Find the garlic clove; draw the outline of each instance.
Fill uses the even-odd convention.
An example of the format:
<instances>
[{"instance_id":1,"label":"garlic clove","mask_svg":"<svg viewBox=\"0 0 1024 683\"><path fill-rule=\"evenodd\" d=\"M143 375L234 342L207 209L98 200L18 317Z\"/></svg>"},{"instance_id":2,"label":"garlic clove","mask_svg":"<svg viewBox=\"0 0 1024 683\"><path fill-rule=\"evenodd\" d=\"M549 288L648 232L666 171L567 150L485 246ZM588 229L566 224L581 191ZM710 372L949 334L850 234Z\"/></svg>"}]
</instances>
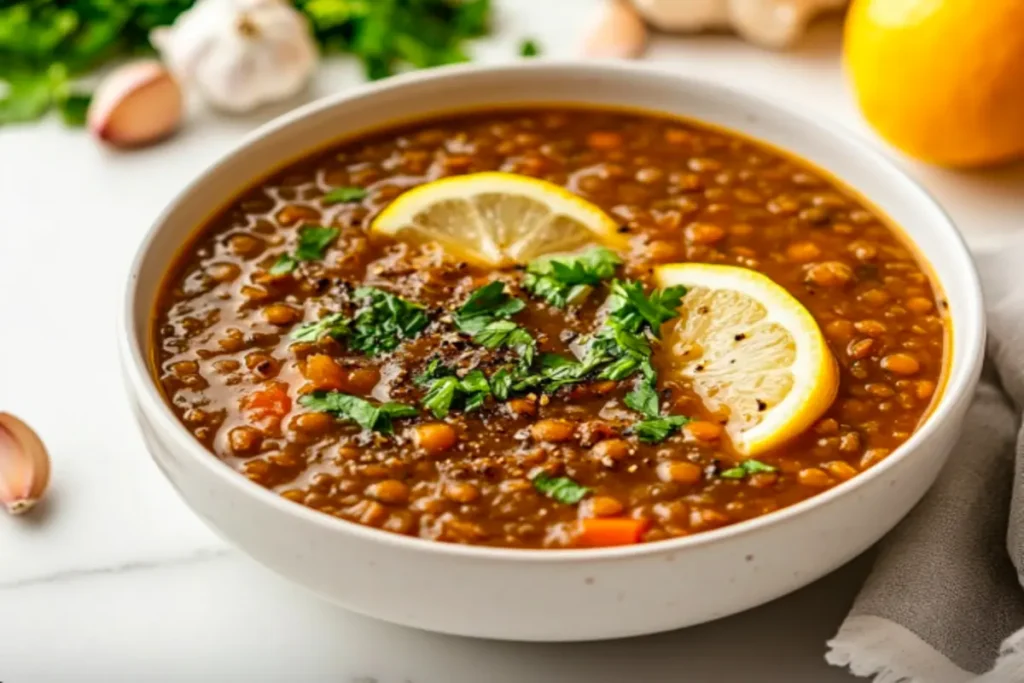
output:
<instances>
[{"instance_id":1,"label":"garlic clove","mask_svg":"<svg viewBox=\"0 0 1024 683\"><path fill-rule=\"evenodd\" d=\"M101 83L95 93L87 115L87 124L91 132L101 140L118 147L137 147L152 143L168 136L178 128L183 115L183 97L181 89L174 77L157 60L146 60L125 65L111 72Z\"/></svg>"},{"instance_id":2,"label":"garlic clove","mask_svg":"<svg viewBox=\"0 0 1024 683\"><path fill-rule=\"evenodd\" d=\"M49 456L43 443L31 428L13 415L0 412L0 502L10 514L16 515L24 513L31 509L42 496L49 482L50 470Z\"/></svg>"},{"instance_id":3,"label":"garlic clove","mask_svg":"<svg viewBox=\"0 0 1024 683\"><path fill-rule=\"evenodd\" d=\"M641 55L646 47L648 30L641 16L633 6L625 0L606 0L584 41L582 51L584 57L599 58L615 58L624 59L635 58Z\"/></svg>"}]
</instances>

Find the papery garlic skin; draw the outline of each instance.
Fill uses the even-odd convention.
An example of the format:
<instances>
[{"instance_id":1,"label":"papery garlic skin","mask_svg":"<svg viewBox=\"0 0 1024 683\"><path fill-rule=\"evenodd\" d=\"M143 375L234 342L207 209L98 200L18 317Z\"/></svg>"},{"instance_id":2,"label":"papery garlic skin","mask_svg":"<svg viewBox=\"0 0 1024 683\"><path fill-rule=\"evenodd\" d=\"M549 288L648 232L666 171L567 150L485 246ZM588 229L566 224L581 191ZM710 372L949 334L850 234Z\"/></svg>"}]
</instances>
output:
<instances>
[{"instance_id":1,"label":"papery garlic skin","mask_svg":"<svg viewBox=\"0 0 1024 683\"><path fill-rule=\"evenodd\" d=\"M634 4L647 21L661 29L669 31L697 31L707 29L730 28L752 43L771 48L785 48L795 43L805 32L810 21L820 13L845 6L848 0L633 0Z\"/></svg>"},{"instance_id":2,"label":"papery garlic skin","mask_svg":"<svg viewBox=\"0 0 1024 683\"><path fill-rule=\"evenodd\" d=\"M47 488L50 476L50 463L48 453L38 435L26 424L11 414L0 412L0 504L12 515L22 514L34 507Z\"/></svg>"},{"instance_id":3,"label":"papery garlic skin","mask_svg":"<svg viewBox=\"0 0 1024 683\"><path fill-rule=\"evenodd\" d=\"M208 103L219 109L239 113L294 96L307 84L318 63L318 52L307 18L284 0L198 0L192 8L182 14L172 26L155 29L149 37L168 67L186 86L194 86Z\"/></svg>"}]
</instances>

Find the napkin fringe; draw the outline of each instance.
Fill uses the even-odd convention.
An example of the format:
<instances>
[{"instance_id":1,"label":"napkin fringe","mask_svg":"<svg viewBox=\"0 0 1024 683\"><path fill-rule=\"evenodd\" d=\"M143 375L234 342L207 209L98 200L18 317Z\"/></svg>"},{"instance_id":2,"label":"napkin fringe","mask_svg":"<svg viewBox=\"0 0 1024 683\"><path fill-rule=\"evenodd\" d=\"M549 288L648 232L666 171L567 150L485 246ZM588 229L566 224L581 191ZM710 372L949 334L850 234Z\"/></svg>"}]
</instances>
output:
<instances>
[{"instance_id":1,"label":"napkin fringe","mask_svg":"<svg viewBox=\"0 0 1024 683\"><path fill-rule=\"evenodd\" d=\"M977 679L976 683L1002 683L1018 681L1024 681L1024 628L1005 640L1000 649L999 657L993 669Z\"/></svg>"},{"instance_id":2,"label":"napkin fringe","mask_svg":"<svg viewBox=\"0 0 1024 683\"><path fill-rule=\"evenodd\" d=\"M964 670L919 638L916 634L889 620L869 615L847 617L834 638L827 642L829 649L825 656L826 661L831 665L849 668L852 674L862 677L873 677L874 683L966 683L973 679L974 675ZM991 679L1003 683L1005 679Z\"/></svg>"}]
</instances>

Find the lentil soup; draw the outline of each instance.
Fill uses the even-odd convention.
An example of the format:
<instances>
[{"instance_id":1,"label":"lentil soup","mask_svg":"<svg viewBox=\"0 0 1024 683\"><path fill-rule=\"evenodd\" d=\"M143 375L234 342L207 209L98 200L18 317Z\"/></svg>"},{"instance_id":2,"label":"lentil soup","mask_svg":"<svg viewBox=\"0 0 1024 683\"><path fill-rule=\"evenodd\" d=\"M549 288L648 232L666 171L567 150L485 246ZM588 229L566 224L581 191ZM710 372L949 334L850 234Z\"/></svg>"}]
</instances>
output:
<instances>
[{"instance_id":1,"label":"lentil soup","mask_svg":"<svg viewBox=\"0 0 1024 683\"><path fill-rule=\"evenodd\" d=\"M935 401L944 368L945 306L913 252L876 212L818 170L743 137L687 121L640 112L539 107L445 117L351 139L284 169L236 198L201 230L165 281L155 319L154 371L174 412L199 441L228 466L291 501L352 522L438 541L522 548L583 547L654 541L693 534L766 514L829 489L881 461L912 434ZM738 453L722 428L727 416L709 411L690 386L671 377L669 345L659 345L660 318L632 331L650 347L650 372L617 364L613 348L604 366L585 366L553 380L551 357L565 365L602 339L611 292L622 286L657 301L653 267L672 262L701 262L755 269L791 293L816 319L839 366L839 388L832 406L800 436L751 460ZM368 233L374 217L405 191L440 178L485 171L501 171L545 179L595 204L616 221L629 246L616 254L604 249L568 259L566 267L595 277L569 281L524 264L492 269L456 258L436 243L406 241ZM644 420L629 397L649 380L666 418Z\"/></svg>"}]
</instances>

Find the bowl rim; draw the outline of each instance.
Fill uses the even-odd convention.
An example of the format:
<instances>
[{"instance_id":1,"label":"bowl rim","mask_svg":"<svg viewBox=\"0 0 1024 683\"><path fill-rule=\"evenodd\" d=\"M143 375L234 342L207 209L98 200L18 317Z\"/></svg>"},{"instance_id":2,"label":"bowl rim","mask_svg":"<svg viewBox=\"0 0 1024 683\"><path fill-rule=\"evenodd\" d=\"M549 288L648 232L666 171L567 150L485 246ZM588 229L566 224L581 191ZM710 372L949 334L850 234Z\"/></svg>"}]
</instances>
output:
<instances>
[{"instance_id":1,"label":"bowl rim","mask_svg":"<svg viewBox=\"0 0 1024 683\"><path fill-rule=\"evenodd\" d=\"M118 323L119 357L133 398L140 404L141 413L209 475L263 504L332 533L352 534L369 543L382 543L403 550L482 560L561 564L607 560L612 561L686 551L757 533L807 515L885 475L921 447L969 396L968 392L981 370L986 336L982 290L977 270L966 243L950 216L929 191L864 138L831 119L811 116L762 92L753 93L697 76L671 71L661 64L570 60L537 60L507 64L458 64L403 74L317 99L277 117L253 130L193 178L162 210L147 231L131 262ZM566 76L589 73L627 77L656 76L675 79L679 86L705 89L771 110L821 134L841 139L895 182L903 183L909 200L931 207L941 219L934 225L936 238L949 242L962 255L965 266L955 285L967 293L970 304L956 316L966 332L952 341L964 349L964 360L958 365L951 360L940 398L917 431L879 464L826 491L779 510L724 527L678 538L608 548L530 549L455 544L392 533L327 515L287 500L231 470L193 438L171 411L148 370L147 351L136 339L135 305L141 266L170 215L230 159L245 153L250 145L317 112L340 106L351 99L399 90L414 83L461 78L486 71L497 79L507 72L564 71ZM753 134L736 131L756 142L766 143Z\"/></svg>"}]
</instances>

